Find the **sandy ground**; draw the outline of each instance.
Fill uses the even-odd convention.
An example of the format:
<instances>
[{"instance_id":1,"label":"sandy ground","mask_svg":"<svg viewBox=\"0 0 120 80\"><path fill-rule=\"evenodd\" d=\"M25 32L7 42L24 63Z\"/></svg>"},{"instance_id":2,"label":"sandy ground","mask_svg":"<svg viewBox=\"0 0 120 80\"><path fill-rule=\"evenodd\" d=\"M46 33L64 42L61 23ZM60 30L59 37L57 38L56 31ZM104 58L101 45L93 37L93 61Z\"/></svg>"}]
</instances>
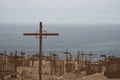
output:
<instances>
[{"instance_id":1,"label":"sandy ground","mask_svg":"<svg viewBox=\"0 0 120 80\"><path fill-rule=\"evenodd\" d=\"M78 74L76 75L72 73L65 73L65 74L61 76L55 75L50 75L50 68L49 64L45 63L44 63L42 67L42 80L120 80L120 79L109 79L100 73L98 73L91 75L86 76L81 74ZM4 80L39 80L38 69L38 64L37 63L32 67L18 67L17 70L17 78L12 78L8 77Z\"/></svg>"}]
</instances>

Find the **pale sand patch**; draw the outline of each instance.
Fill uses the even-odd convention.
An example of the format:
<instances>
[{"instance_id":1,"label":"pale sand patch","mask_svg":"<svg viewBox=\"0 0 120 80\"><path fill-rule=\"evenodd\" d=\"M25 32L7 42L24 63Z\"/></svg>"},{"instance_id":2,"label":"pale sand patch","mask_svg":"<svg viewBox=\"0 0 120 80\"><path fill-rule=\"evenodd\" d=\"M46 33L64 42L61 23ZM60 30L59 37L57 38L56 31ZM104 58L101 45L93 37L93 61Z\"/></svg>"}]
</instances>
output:
<instances>
[{"instance_id":1,"label":"pale sand patch","mask_svg":"<svg viewBox=\"0 0 120 80\"><path fill-rule=\"evenodd\" d=\"M109 79L100 73L96 73L96 74L86 76L79 80L111 80Z\"/></svg>"}]
</instances>

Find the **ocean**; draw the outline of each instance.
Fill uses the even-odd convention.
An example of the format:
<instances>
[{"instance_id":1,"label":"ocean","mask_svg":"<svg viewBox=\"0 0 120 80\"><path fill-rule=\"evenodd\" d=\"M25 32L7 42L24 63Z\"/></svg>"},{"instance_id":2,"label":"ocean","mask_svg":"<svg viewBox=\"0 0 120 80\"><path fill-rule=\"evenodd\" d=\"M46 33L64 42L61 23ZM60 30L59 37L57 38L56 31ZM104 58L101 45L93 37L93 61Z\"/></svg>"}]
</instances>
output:
<instances>
[{"instance_id":1,"label":"ocean","mask_svg":"<svg viewBox=\"0 0 120 80\"><path fill-rule=\"evenodd\" d=\"M113 55L120 56L120 24L43 24L43 32L55 32L59 33L59 36L57 36L43 37L43 53L46 55L50 55L48 54L55 51L59 56L59 57L64 58L65 56L64 52L65 52L66 48L73 56L77 56L76 55L78 51L83 51L84 53L88 53L92 52L92 53L97 55L98 56L102 54ZM23 36L23 33L31 32L35 33L39 31L39 24L0 24L0 52L4 52L6 49L7 54L11 53L9 52L14 52L16 49L19 53L22 49L27 55L39 53L38 52L39 50L39 37L37 36Z\"/></svg>"}]
</instances>

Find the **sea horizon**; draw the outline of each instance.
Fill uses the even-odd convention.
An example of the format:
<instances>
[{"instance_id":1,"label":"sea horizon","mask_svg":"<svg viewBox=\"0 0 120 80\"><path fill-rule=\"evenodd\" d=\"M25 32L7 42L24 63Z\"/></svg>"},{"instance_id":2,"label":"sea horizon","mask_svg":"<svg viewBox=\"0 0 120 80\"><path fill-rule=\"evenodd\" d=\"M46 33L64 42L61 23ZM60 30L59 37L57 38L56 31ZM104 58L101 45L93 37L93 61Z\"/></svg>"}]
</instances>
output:
<instances>
[{"instance_id":1,"label":"sea horizon","mask_svg":"<svg viewBox=\"0 0 120 80\"><path fill-rule=\"evenodd\" d=\"M76 56L77 52L80 51L85 51L83 52L88 53L92 52L93 54L102 55L100 54L115 55L120 56L120 35L120 24L47 24L43 23L43 30L49 32L55 32L59 33L59 36L55 37L48 37L44 39L43 40L43 53L44 51L45 55L49 55L50 52L55 52L62 57L64 56L64 51L67 49L71 52L73 56ZM35 33L39 31L39 24L0 24L0 52L4 52L5 49L7 52L8 53L13 52L17 49L19 53L22 50L26 52L27 55L32 54L38 53L39 50L38 49L39 43L38 38L37 40L35 36L30 37L26 36L23 36L23 33L30 32L31 32Z\"/></svg>"}]
</instances>

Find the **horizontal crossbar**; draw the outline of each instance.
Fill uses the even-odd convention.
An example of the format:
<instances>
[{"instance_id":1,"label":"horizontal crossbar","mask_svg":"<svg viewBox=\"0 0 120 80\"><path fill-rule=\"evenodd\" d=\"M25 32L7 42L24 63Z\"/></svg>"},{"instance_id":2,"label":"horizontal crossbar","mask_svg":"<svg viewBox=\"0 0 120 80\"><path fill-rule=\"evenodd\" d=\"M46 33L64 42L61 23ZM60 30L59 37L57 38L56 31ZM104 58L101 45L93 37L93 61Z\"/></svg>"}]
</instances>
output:
<instances>
[{"instance_id":1,"label":"horizontal crossbar","mask_svg":"<svg viewBox=\"0 0 120 80\"><path fill-rule=\"evenodd\" d=\"M60 34L56 33L42 33L42 36L58 36ZM38 33L25 33L22 35L27 36L40 36L40 34Z\"/></svg>"}]
</instances>

